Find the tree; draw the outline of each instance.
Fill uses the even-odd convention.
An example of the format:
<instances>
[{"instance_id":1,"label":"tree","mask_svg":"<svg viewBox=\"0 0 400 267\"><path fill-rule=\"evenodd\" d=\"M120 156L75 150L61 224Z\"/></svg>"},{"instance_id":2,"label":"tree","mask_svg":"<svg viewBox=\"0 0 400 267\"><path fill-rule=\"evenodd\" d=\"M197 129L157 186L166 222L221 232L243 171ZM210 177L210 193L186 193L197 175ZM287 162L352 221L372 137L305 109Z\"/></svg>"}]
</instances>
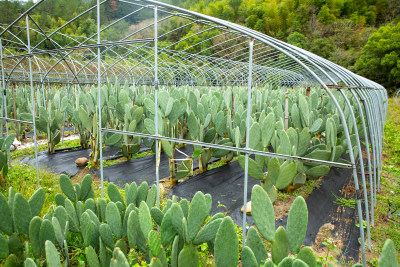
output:
<instances>
[{"instance_id":1,"label":"tree","mask_svg":"<svg viewBox=\"0 0 400 267\"><path fill-rule=\"evenodd\" d=\"M316 38L318 39L314 39L311 44L310 51L326 59L330 57L330 56L336 48L334 41L330 38Z\"/></svg>"},{"instance_id":2,"label":"tree","mask_svg":"<svg viewBox=\"0 0 400 267\"><path fill-rule=\"evenodd\" d=\"M0 12L1 22L7 24L11 23L13 20L17 18L24 9L21 3L17 1L10 1L6 0L4 1L0 1Z\"/></svg>"},{"instance_id":3,"label":"tree","mask_svg":"<svg viewBox=\"0 0 400 267\"><path fill-rule=\"evenodd\" d=\"M256 15L252 15L248 17L247 16L245 23L246 21L246 26L250 28L254 28L254 27L258 20L258 16Z\"/></svg>"},{"instance_id":4,"label":"tree","mask_svg":"<svg viewBox=\"0 0 400 267\"><path fill-rule=\"evenodd\" d=\"M326 5L324 5L321 9L319 13L318 14L318 18L320 22L326 25L332 23L336 18L334 14L332 14L330 8Z\"/></svg>"},{"instance_id":5,"label":"tree","mask_svg":"<svg viewBox=\"0 0 400 267\"><path fill-rule=\"evenodd\" d=\"M381 84L390 90L400 86L400 21L397 24L393 23L381 27L370 36L366 45L362 49L360 59L354 64L359 74L363 75Z\"/></svg>"},{"instance_id":6,"label":"tree","mask_svg":"<svg viewBox=\"0 0 400 267\"><path fill-rule=\"evenodd\" d=\"M307 37L302 34L298 32L294 32L290 34L287 39L287 42L291 44L304 49L308 49L309 45L308 46L308 41Z\"/></svg>"}]
</instances>

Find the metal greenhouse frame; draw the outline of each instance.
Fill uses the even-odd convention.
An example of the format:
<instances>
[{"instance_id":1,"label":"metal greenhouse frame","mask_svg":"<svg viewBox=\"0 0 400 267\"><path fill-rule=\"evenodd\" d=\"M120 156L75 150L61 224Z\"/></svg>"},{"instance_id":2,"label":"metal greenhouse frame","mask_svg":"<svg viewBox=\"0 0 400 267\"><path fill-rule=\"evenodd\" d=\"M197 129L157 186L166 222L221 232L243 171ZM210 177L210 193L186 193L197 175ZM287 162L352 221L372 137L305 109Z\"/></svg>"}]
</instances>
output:
<instances>
[{"instance_id":1,"label":"metal greenhouse frame","mask_svg":"<svg viewBox=\"0 0 400 267\"><path fill-rule=\"evenodd\" d=\"M12 122L32 124L34 131L35 155L37 159L37 147L35 117L35 112L32 104L32 122L7 118L6 87L11 83L30 84L31 102L35 101L34 91L35 87L44 92L44 86L48 84L84 85L91 84L98 86L98 103L101 102L101 85L113 81L125 82L131 85L146 85L154 88L155 100L155 134L148 134L110 129L101 124L101 105L98 105L99 127L101 133L111 132L148 138L158 141L163 140L245 153L244 195L244 214L246 214L248 169L248 158L250 154L287 159L344 168L351 168L357 194L357 209L359 217L363 264L366 265L362 206L361 199L365 201L365 210L368 246L371 250L370 228L374 223L373 209L376 202L376 193L380 188L381 157L383 146L384 130L388 101L388 97L385 89L381 85L355 74L340 66L309 52L243 26L153 0L117 0L130 6L131 12L107 25L100 25L100 9L108 0L100 1L55 30L50 32L44 31L32 15L37 7L46 0L40 0L22 14L11 25L1 25L0 42L2 87L4 91L1 114L2 123ZM267 84L274 86L317 86L323 88L337 109L346 136L351 164L340 163L254 150L249 147L249 136L252 86ZM228 146L168 137L158 134L158 91L160 85L177 86L183 85L198 86L247 86L247 103L246 144L245 148L236 148ZM153 17L145 20L135 31L119 40L104 40L102 34L129 16L135 16L143 12L152 13ZM65 27L90 12L97 13L97 32L88 37L66 35L62 32ZM352 144L343 109L332 92L336 89L345 100L356 135L356 145L359 151L361 175L359 180ZM198 24L198 32L191 32L170 45L159 44L175 33L179 35L180 30ZM187 41L213 30L217 33L200 42L193 42L182 48L178 47ZM360 139L355 116L356 112L360 113L365 139ZM177 27L166 32L159 32L161 26L169 24L173 18L180 23ZM100 166L102 194L104 198L103 177L102 146L100 146ZM364 171L365 167L361 156L363 149L367 154L368 176ZM357 103L357 109L353 110L346 92L350 93ZM63 47L57 42L61 38L69 44ZM159 190L159 174L156 167L156 183ZM36 159L37 181L39 186L38 162ZM370 200L367 193L367 181L370 186ZM157 205L159 205L159 193L157 189ZM243 241L247 228L243 227ZM243 216L243 225L246 225L246 216ZM365 147L361 147L361 142L365 142ZM102 134L98 134L101 142Z\"/></svg>"}]
</instances>

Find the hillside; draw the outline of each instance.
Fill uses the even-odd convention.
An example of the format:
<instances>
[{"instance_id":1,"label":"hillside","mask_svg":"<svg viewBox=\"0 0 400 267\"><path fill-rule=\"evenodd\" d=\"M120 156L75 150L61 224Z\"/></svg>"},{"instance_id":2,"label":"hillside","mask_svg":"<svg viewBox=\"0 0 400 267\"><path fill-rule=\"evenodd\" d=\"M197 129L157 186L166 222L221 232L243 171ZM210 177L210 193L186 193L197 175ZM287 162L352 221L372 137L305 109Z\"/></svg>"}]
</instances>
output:
<instances>
[{"instance_id":1,"label":"hillside","mask_svg":"<svg viewBox=\"0 0 400 267\"><path fill-rule=\"evenodd\" d=\"M240 24L303 48L330 60L383 85L391 92L400 86L400 5L399 0L264 0L189 0L183 1L169 0L168 3ZM94 0L47 0L37 9L34 17L44 29L55 29L93 4ZM84 36L89 36L96 32L95 15L93 11L73 22L70 26L63 29L63 33ZM132 8L127 4L112 0L102 5L102 25L107 24L128 14ZM24 10L30 7L34 3L3 0L0 3L0 23L8 24ZM118 23L118 30L106 31L102 37L109 40L117 40L129 30L129 25L138 23L143 20L152 17L151 13L141 12L139 16L127 16L123 22ZM184 36L199 29L184 27L178 36ZM211 31L190 42L199 42L217 33ZM174 48L179 49L188 45L184 42ZM162 27L175 27L180 24L178 20L176 24ZM179 40L163 40L169 44Z\"/></svg>"}]
</instances>

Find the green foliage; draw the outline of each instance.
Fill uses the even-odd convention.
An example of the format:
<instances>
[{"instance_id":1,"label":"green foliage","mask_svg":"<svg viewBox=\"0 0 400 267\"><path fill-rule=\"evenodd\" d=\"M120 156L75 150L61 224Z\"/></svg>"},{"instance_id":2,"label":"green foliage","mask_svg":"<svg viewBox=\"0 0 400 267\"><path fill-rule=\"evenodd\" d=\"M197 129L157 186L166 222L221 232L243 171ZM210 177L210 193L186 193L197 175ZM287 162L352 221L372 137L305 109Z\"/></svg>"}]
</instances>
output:
<instances>
[{"instance_id":1,"label":"green foliage","mask_svg":"<svg viewBox=\"0 0 400 267\"><path fill-rule=\"evenodd\" d=\"M238 261L238 255L239 251L238 246L238 239L233 221L230 217L225 217L220 225L215 239L214 252L215 262L216 266L226 267L231 266L236 266Z\"/></svg>"},{"instance_id":2,"label":"green foliage","mask_svg":"<svg viewBox=\"0 0 400 267\"><path fill-rule=\"evenodd\" d=\"M52 267L59 267L60 265L60 257L56 247L55 246L50 240L47 240L45 244L47 266Z\"/></svg>"},{"instance_id":3,"label":"green foliage","mask_svg":"<svg viewBox=\"0 0 400 267\"><path fill-rule=\"evenodd\" d=\"M287 233L285 229L281 226L276 230L275 235L275 241L272 243L271 252L272 259L275 264L279 264L284 258L288 256L289 248Z\"/></svg>"},{"instance_id":4,"label":"green foliage","mask_svg":"<svg viewBox=\"0 0 400 267\"><path fill-rule=\"evenodd\" d=\"M303 242L305 237L308 223L308 210L304 198L298 196L293 203L289 211L287 222L288 243L290 251L294 254L298 253Z\"/></svg>"},{"instance_id":5,"label":"green foliage","mask_svg":"<svg viewBox=\"0 0 400 267\"><path fill-rule=\"evenodd\" d=\"M398 266L397 261L396 250L394 244L392 240L386 240L386 241L383 248L382 253L379 264L380 267L387 266L393 267Z\"/></svg>"},{"instance_id":6,"label":"green foliage","mask_svg":"<svg viewBox=\"0 0 400 267\"><path fill-rule=\"evenodd\" d=\"M242 250L241 256L242 266L245 267L256 267L260 265L257 262L257 260L253 252L249 247L245 246L244 246Z\"/></svg>"},{"instance_id":7,"label":"green foliage","mask_svg":"<svg viewBox=\"0 0 400 267\"><path fill-rule=\"evenodd\" d=\"M248 171L250 176L254 178L259 180L263 180L264 179L264 175L263 168L255 161L249 157L248 158ZM238 158L238 161L240 165L244 170L245 168L245 156L240 155Z\"/></svg>"},{"instance_id":8,"label":"green foliage","mask_svg":"<svg viewBox=\"0 0 400 267\"><path fill-rule=\"evenodd\" d=\"M398 41L400 37L400 22L394 23L383 26L376 31L369 37L368 41L361 51L361 55L355 65L356 69L363 75L381 84L387 88L398 88L400 84L400 45Z\"/></svg>"},{"instance_id":9,"label":"green foliage","mask_svg":"<svg viewBox=\"0 0 400 267\"><path fill-rule=\"evenodd\" d=\"M162 210L152 207L151 212L145 201L145 196L138 209L133 202L126 207L120 202L105 201L104 209L98 207L102 201L89 199L85 202L85 206L93 206L85 210L81 201L74 203L67 198L63 206L51 206L44 219L35 215L29 223L28 235L23 233L9 235L0 233L0 251L0 258L6 259L7 263L21 263L25 261L28 266L34 266L35 261L24 258L24 249L31 248L25 254L39 262L46 256L48 266L59 266L61 258L65 264L76 264L80 261L91 266L127 266L131 263L131 253L141 254L150 251L150 257L145 261L152 266L163 266L170 261L171 265L197 266L203 254L203 245L209 246L214 255L216 266L236 266L239 258L239 234L231 218L219 213L207 220L212 204L211 196L198 192L189 205L187 199L177 203L175 198L167 203ZM272 258L275 263L286 261L289 248L293 251L297 251L302 242L307 223L307 209L304 201L301 197L297 198L290 209L287 230L279 228L275 233L273 209L267 194L260 186L254 186L252 197L253 218L257 228L250 227L246 243L241 252L241 261L243 266L257 266L266 260L265 267L270 263L264 242L257 230L265 236L268 231L274 236L271 240ZM316 259L311 248L305 247L299 251L293 264L300 266L316 266ZM30 208L29 202L20 193L16 193L12 204L14 208L22 205L26 209ZM383 259L393 257L395 250L390 245L385 245ZM152 216L161 224L160 233L155 231ZM25 219L19 218L15 223L21 227ZM167 260L164 250L171 251L171 258ZM31 199L36 199L42 194L39 190ZM73 248L72 259L67 248ZM9 205L7 199L3 196L4 205ZM90 179L86 177L87 186L91 186ZM129 191L135 184L127 185ZM105 213L105 218L101 220L101 213ZM81 257L75 258L79 253Z\"/></svg>"},{"instance_id":10,"label":"green foliage","mask_svg":"<svg viewBox=\"0 0 400 267\"><path fill-rule=\"evenodd\" d=\"M31 209L28 202L21 193L16 193L14 200L13 211L13 218L15 225L16 228L19 233L27 235L29 232L29 224L33 216L32 215Z\"/></svg>"},{"instance_id":11,"label":"green foliage","mask_svg":"<svg viewBox=\"0 0 400 267\"><path fill-rule=\"evenodd\" d=\"M287 38L287 42L298 47L305 49L309 48L307 47L309 46L307 37L305 36L301 33L297 32L292 32Z\"/></svg>"},{"instance_id":12,"label":"green foliage","mask_svg":"<svg viewBox=\"0 0 400 267\"><path fill-rule=\"evenodd\" d=\"M10 134L5 138L0 138L0 168L1 174L5 180L5 178L7 178L9 168L8 163L8 152L11 145L12 145L15 138L15 136L14 134Z\"/></svg>"},{"instance_id":13,"label":"green foliage","mask_svg":"<svg viewBox=\"0 0 400 267\"><path fill-rule=\"evenodd\" d=\"M105 217L106 217L107 222L111 229L114 235L118 238L120 238L122 234L122 225L120 213L118 209L116 204L112 202L111 202L107 204Z\"/></svg>"},{"instance_id":14,"label":"green foliage","mask_svg":"<svg viewBox=\"0 0 400 267\"><path fill-rule=\"evenodd\" d=\"M275 219L273 215L274 211L272 204L267 194L261 186L255 185L252 190L252 200L251 204L252 214L253 219L256 226L259 231L265 239L271 242L275 239L274 232L275 234Z\"/></svg>"},{"instance_id":15,"label":"green foliage","mask_svg":"<svg viewBox=\"0 0 400 267\"><path fill-rule=\"evenodd\" d=\"M197 267L198 265L198 253L196 247L195 247L192 245L186 245L180 252L178 258L178 266L182 266Z\"/></svg>"}]
</instances>

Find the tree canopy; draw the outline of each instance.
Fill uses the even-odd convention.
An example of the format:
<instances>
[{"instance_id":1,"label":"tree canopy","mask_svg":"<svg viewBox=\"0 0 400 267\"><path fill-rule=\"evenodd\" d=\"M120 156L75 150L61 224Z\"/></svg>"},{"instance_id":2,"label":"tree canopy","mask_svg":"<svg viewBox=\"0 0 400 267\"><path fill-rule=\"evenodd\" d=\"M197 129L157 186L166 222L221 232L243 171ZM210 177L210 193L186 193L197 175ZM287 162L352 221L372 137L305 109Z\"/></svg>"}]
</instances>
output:
<instances>
[{"instance_id":1,"label":"tree canopy","mask_svg":"<svg viewBox=\"0 0 400 267\"><path fill-rule=\"evenodd\" d=\"M368 41L361 51L361 55L355 64L356 69L358 70L360 74L371 78L375 81L389 88L392 87L400 87L400 22L383 26L376 31L369 37Z\"/></svg>"},{"instance_id":2,"label":"tree canopy","mask_svg":"<svg viewBox=\"0 0 400 267\"><path fill-rule=\"evenodd\" d=\"M399 36L400 6L397 0L310 0L306 1L292 0L164 0L164 2L244 25L248 27L303 48L359 73L384 85L388 88L399 86L400 65L399 61L400 45ZM33 18L39 23L44 30L54 30L94 4L97 0L46 0L34 10ZM103 3L101 10L101 25L107 25L120 18L125 18L116 24L119 30L105 31L101 37L108 40L118 40L130 32L134 31L134 25L153 17L152 11L148 10L133 15L129 15L132 10L127 3L114 0ZM209 41L204 40L218 35L218 31L213 30L207 31L206 27L201 28L193 23L193 26L181 27L162 41L165 47L172 45L183 37L193 36L174 46L175 49L184 50L188 52L198 52L199 48L194 44L209 45ZM62 33L86 37L92 36L96 31L96 15L94 10L80 17L62 29ZM0 0L0 23L8 24L18 17L20 13L33 5L32 1L24 2L5 0ZM182 26L184 22L180 19L176 18L160 26L160 34L169 30ZM214 51L208 50L204 54L208 54Z\"/></svg>"}]
</instances>

